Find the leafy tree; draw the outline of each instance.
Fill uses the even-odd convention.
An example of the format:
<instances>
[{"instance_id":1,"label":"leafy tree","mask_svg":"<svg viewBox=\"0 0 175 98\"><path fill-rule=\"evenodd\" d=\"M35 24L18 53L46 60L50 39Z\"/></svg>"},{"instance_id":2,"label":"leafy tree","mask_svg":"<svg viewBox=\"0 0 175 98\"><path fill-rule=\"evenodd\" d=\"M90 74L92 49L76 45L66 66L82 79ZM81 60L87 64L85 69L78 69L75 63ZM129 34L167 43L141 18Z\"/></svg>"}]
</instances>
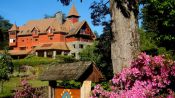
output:
<instances>
[{"instance_id":1,"label":"leafy tree","mask_svg":"<svg viewBox=\"0 0 175 98\"><path fill-rule=\"evenodd\" d=\"M146 52L146 53L151 55L155 55L159 54L157 51L158 46L157 46L156 42L153 38L154 35L152 34L155 34L150 32L150 33L145 32L143 29L139 29L140 37L140 50Z\"/></svg>"},{"instance_id":2,"label":"leafy tree","mask_svg":"<svg viewBox=\"0 0 175 98\"><path fill-rule=\"evenodd\" d=\"M99 67L104 75L105 75L107 80L111 79L113 75L112 73L113 73L112 67L111 52L111 46L112 34L111 29L110 22L103 22L103 27L104 25L103 31L103 35L102 33L98 39L99 42L97 46L97 51L95 51L96 53L101 54L100 62L96 64L99 65Z\"/></svg>"},{"instance_id":3,"label":"leafy tree","mask_svg":"<svg viewBox=\"0 0 175 98\"><path fill-rule=\"evenodd\" d=\"M137 31L138 24L137 24L138 6L138 1L136 0L111 0L102 4L106 4L109 2L110 2L111 14L112 20L111 24L113 35L113 37L111 45L111 56L112 60L113 68L114 73L120 72L124 65L125 66L129 66L130 63L134 57L137 53L139 46L139 35ZM57 0L60 1L62 4L67 5L69 4L71 0ZM102 13L105 12L103 15L105 15L108 11L103 10ZM105 8L107 7L104 5L104 9ZM94 12L97 13L98 11L98 10ZM101 11L100 7L99 10ZM101 0L102 3L103 0ZM101 15L100 13L99 17ZM98 18L97 20L99 21ZM99 7L98 5L97 7Z\"/></svg>"},{"instance_id":4,"label":"leafy tree","mask_svg":"<svg viewBox=\"0 0 175 98\"><path fill-rule=\"evenodd\" d=\"M7 80L9 79L9 75L13 70L13 66L11 61L11 57L7 54L7 51L6 51L2 54L0 54L0 84L1 82L0 87L0 93L4 92L3 91L3 83Z\"/></svg>"},{"instance_id":5,"label":"leafy tree","mask_svg":"<svg viewBox=\"0 0 175 98\"><path fill-rule=\"evenodd\" d=\"M12 26L12 25L9 21L5 19L0 15L0 40L3 42L0 42L0 44L2 47L7 46L8 46L8 40L9 36L8 35L8 31Z\"/></svg>"},{"instance_id":6,"label":"leafy tree","mask_svg":"<svg viewBox=\"0 0 175 98\"><path fill-rule=\"evenodd\" d=\"M94 31L94 33L96 37L97 40L100 36L97 31Z\"/></svg>"},{"instance_id":7,"label":"leafy tree","mask_svg":"<svg viewBox=\"0 0 175 98\"><path fill-rule=\"evenodd\" d=\"M87 61L92 61L98 63L101 56L102 55L95 52L96 50L97 52L97 47L96 47L98 43L99 42L94 42L93 45L87 46L86 47L86 48L81 51L80 54L80 60Z\"/></svg>"},{"instance_id":8,"label":"leafy tree","mask_svg":"<svg viewBox=\"0 0 175 98\"><path fill-rule=\"evenodd\" d=\"M175 30L174 32L175 24L175 18L174 20L175 14L175 1L173 0L145 0L143 3L142 15L143 23L143 27L147 34L150 33L151 33L156 36L151 37L153 38L151 39L155 39L156 42L159 47L164 47L168 50L174 50L175 46L174 47L175 37Z\"/></svg>"}]
</instances>

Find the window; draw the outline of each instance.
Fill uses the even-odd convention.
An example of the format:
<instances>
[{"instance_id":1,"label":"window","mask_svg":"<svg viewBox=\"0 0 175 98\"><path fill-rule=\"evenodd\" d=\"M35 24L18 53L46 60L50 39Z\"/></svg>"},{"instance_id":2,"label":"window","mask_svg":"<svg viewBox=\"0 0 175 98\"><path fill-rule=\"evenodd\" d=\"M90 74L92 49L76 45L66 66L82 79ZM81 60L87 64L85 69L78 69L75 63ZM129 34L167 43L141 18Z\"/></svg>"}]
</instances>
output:
<instances>
[{"instance_id":1,"label":"window","mask_svg":"<svg viewBox=\"0 0 175 98\"><path fill-rule=\"evenodd\" d=\"M49 40L53 40L53 37L49 37Z\"/></svg>"},{"instance_id":2,"label":"window","mask_svg":"<svg viewBox=\"0 0 175 98\"><path fill-rule=\"evenodd\" d=\"M20 50L26 50L26 47L20 47Z\"/></svg>"},{"instance_id":3,"label":"window","mask_svg":"<svg viewBox=\"0 0 175 98\"><path fill-rule=\"evenodd\" d=\"M32 50L33 49L37 46L32 46Z\"/></svg>"},{"instance_id":4,"label":"window","mask_svg":"<svg viewBox=\"0 0 175 98\"><path fill-rule=\"evenodd\" d=\"M38 41L38 39L35 39L35 41Z\"/></svg>"},{"instance_id":5,"label":"window","mask_svg":"<svg viewBox=\"0 0 175 98\"><path fill-rule=\"evenodd\" d=\"M73 47L76 48L75 44L73 44Z\"/></svg>"},{"instance_id":6,"label":"window","mask_svg":"<svg viewBox=\"0 0 175 98\"><path fill-rule=\"evenodd\" d=\"M38 34L38 31L36 30L34 30L34 34Z\"/></svg>"},{"instance_id":7,"label":"window","mask_svg":"<svg viewBox=\"0 0 175 98\"><path fill-rule=\"evenodd\" d=\"M50 28L48 31L48 33L52 33L52 29Z\"/></svg>"},{"instance_id":8,"label":"window","mask_svg":"<svg viewBox=\"0 0 175 98\"><path fill-rule=\"evenodd\" d=\"M72 53L72 56L75 57L75 53Z\"/></svg>"},{"instance_id":9,"label":"window","mask_svg":"<svg viewBox=\"0 0 175 98\"><path fill-rule=\"evenodd\" d=\"M10 39L10 41L9 39L10 43L14 43L15 41L15 39Z\"/></svg>"},{"instance_id":10,"label":"window","mask_svg":"<svg viewBox=\"0 0 175 98\"><path fill-rule=\"evenodd\" d=\"M83 44L79 44L79 48L83 48L84 47Z\"/></svg>"},{"instance_id":11,"label":"window","mask_svg":"<svg viewBox=\"0 0 175 98\"><path fill-rule=\"evenodd\" d=\"M80 32L80 34L85 34L85 30L83 29L81 29Z\"/></svg>"}]
</instances>

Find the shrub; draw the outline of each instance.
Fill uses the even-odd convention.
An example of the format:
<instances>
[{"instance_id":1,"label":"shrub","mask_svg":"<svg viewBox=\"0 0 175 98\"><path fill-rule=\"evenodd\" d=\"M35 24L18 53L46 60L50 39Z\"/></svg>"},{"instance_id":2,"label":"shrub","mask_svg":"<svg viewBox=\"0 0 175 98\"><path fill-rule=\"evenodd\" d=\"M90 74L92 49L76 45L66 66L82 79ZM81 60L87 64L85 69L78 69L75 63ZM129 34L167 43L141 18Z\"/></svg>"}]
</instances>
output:
<instances>
[{"instance_id":1,"label":"shrub","mask_svg":"<svg viewBox=\"0 0 175 98\"><path fill-rule=\"evenodd\" d=\"M20 68L19 67L19 66L26 65L31 66L42 65L49 64L53 62L55 62L57 61L51 58L47 58L34 56L29 56L31 57L27 57L23 59L15 60L12 61L15 68L16 69Z\"/></svg>"},{"instance_id":2,"label":"shrub","mask_svg":"<svg viewBox=\"0 0 175 98\"><path fill-rule=\"evenodd\" d=\"M57 55L56 58L59 62L70 63L76 61L74 57L73 56L61 55Z\"/></svg>"},{"instance_id":3,"label":"shrub","mask_svg":"<svg viewBox=\"0 0 175 98\"><path fill-rule=\"evenodd\" d=\"M175 91L175 63L171 60L166 59L162 56L156 56L152 57L143 53L141 53L131 64L131 66L127 68L125 68L119 73L115 74L115 75L111 81L111 90L109 91L104 90L101 86L102 85L96 85L93 91L92 90L92 94L91 98L97 98L100 96L104 97L105 98L150 98L161 97L165 98L165 97L169 98L173 98L175 97L173 91Z\"/></svg>"},{"instance_id":4,"label":"shrub","mask_svg":"<svg viewBox=\"0 0 175 98\"><path fill-rule=\"evenodd\" d=\"M44 94L43 93L41 90L43 89L33 88L32 87L24 78L22 81L21 79L21 84L18 89L15 90L14 98L42 98L40 97Z\"/></svg>"}]
</instances>

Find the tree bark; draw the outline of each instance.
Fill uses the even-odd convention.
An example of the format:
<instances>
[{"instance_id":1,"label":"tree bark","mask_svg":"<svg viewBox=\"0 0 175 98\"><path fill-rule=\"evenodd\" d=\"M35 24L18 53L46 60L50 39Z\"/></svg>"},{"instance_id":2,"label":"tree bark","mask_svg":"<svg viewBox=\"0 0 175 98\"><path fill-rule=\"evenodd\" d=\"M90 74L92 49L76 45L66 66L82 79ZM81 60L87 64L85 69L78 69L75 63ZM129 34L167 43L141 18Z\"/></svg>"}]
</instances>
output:
<instances>
[{"instance_id":1,"label":"tree bark","mask_svg":"<svg viewBox=\"0 0 175 98\"><path fill-rule=\"evenodd\" d=\"M110 0L111 15L112 19L112 24L111 24L113 35L113 39L111 45L111 55L113 67L113 72L116 73L120 72L124 66L125 67L130 66L133 59L138 53L139 47L139 35L137 29L138 29L138 25L137 16L136 17L133 11L129 11L126 5L124 5L124 6L129 13L129 17L124 16L119 7L116 7L117 3L116 0Z\"/></svg>"}]
</instances>

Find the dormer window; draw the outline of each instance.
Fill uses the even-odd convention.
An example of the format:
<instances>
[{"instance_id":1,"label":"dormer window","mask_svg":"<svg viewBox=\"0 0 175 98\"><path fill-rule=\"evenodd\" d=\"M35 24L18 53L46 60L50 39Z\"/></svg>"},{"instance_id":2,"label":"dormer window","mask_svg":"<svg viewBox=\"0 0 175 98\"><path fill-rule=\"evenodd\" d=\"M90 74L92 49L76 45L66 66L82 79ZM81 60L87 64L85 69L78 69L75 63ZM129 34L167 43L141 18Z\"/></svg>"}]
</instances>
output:
<instances>
[{"instance_id":1,"label":"dormer window","mask_svg":"<svg viewBox=\"0 0 175 98\"><path fill-rule=\"evenodd\" d=\"M80 32L80 34L85 34L85 30L83 29L81 29Z\"/></svg>"},{"instance_id":2,"label":"dormer window","mask_svg":"<svg viewBox=\"0 0 175 98\"><path fill-rule=\"evenodd\" d=\"M52 36L53 34L54 29L53 28L49 26L46 31L48 35L48 36Z\"/></svg>"},{"instance_id":3,"label":"dormer window","mask_svg":"<svg viewBox=\"0 0 175 98\"><path fill-rule=\"evenodd\" d=\"M38 35L38 32L40 32L38 28L34 27L32 31L33 34Z\"/></svg>"},{"instance_id":4,"label":"dormer window","mask_svg":"<svg viewBox=\"0 0 175 98\"><path fill-rule=\"evenodd\" d=\"M35 28L34 33L34 34L38 34L37 30Z\"/></svg>"},{"instance_id":5,"label":"dormer window","mask_svg":"<svg viewBox=\"0 0 175 98\"><path fill-rule=\"evenodd\" d=\"M50 28L48 31L48 33L52 33L52 29Z\"/></svg>"}]
</instances>

